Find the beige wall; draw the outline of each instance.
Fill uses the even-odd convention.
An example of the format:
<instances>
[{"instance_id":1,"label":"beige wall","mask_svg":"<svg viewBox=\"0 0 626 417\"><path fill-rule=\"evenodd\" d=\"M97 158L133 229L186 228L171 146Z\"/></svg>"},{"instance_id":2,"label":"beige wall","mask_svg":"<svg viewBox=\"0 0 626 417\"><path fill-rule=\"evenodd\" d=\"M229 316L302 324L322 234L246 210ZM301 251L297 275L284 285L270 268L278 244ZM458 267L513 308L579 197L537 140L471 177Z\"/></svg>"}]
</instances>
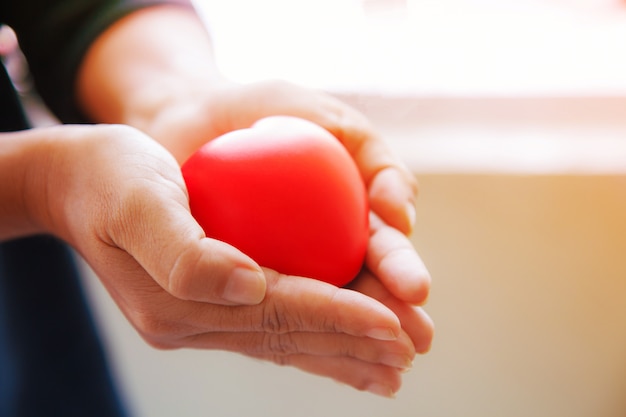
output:
<instances>
[{"instance_id":1,"label":"beige wall","mask_svg":"<svg viewBox=\"0 0 626 417\"><path fill-rule=\"evenodd\" d=\"M438 327L432 352L416 361L415 369L406 376L404 387L396 401L381 400L290 369L264 364L226 353L186 351L162 352L149 349L126 323L95 281L91 280L124 388L143 417L220 415L225 416L385 416L463 417L514 416L620 417L626 414L626 220L626 178L606 176L425 175L420 176L422 192L419 207L419 225L414 241L428 265L435 280L428 309Z\"/></svg>"},{"instance_id":2,"label":"beige wall","mask_svg":"<svg viewBox=\"0 0 626 417\"><path fill-rule=\"evenodd\" d=\"M431 354L422 360L425 374L420 376L422 401L414 401L415 410L425 406L427 416L624 416L626 410L626 178L606 176L567 176L421 175L422 193L419 207L420 223L415 242L430 268L434 281L430 312L437 325L436 340Z\"/></svg>"},{"instance_id":3,"label":"beige wall","mask_svg":"<svg viewBox=\"0 0 626 417\"><path fill-rule=\"evenodd\" d=\"M618 165L625 146L606 140L612 137L625 137L626 118L611 100L598 102L598 115L588 114L583 101L577 113L563 102L488 103L482 108L471 102L456 101L448 106L439 101L422 103L412 112L406 107L372 106L359 100L356 104L369 111L391 144L417 173L422 187L418 207L419 223L413 240L433 275L432 297L427 307L437 326L432 352L417 359L396 401L383 400L289 368L282 368L223 352L155 351L144 344L114 306L95 277L86 277L124 391L140 417L248 416L265 417L322 416L363 417L623 417L626 413L626 177ZM547 154L534 145L550 143ZM494 153L493 146L497 137L502 139ZM488 159L498 158L498 164L490 165ZM570 116L558 122L564 111Z\"/></svg>"}]
</instances>

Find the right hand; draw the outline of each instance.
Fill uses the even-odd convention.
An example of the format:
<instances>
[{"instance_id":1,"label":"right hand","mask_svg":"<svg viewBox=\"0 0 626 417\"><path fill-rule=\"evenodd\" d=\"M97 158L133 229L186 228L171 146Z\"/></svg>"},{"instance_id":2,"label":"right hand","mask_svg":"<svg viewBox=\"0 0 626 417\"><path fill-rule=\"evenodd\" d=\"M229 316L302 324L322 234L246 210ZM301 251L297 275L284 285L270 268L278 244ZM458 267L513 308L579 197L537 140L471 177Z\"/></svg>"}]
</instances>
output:
<instances>
[{"instance_id":1,"label":"right hand","mask_svg":"<svg viewBox=\"0 0 626 417\"><path fill-rule=\"evenodd\" d=\"M416 352L415 334L419 332L424 343L418 350L426 349L432 335L432 323L420 309L396 313L376 299L388 299L391 295L371 276L362 277L360 292L336 287L313 279L285 276L271 270L263 270L247 256L225 243L206 238L201 228L190 214L185 186L177 162L164 148L137 130L122 126L61 126L34 130L27 134L45 136L48 149L37 157L26 194L33 198L32 213L45 230L63 238L79 251L94 270L123 313L146 341L157 348L189 347L227 350L290 365L346 383L356 388L391 397L400 387L400 372L409 366ZM402 329L401 319L413 330L411 336Z\"/></svg>"}]
</instances>

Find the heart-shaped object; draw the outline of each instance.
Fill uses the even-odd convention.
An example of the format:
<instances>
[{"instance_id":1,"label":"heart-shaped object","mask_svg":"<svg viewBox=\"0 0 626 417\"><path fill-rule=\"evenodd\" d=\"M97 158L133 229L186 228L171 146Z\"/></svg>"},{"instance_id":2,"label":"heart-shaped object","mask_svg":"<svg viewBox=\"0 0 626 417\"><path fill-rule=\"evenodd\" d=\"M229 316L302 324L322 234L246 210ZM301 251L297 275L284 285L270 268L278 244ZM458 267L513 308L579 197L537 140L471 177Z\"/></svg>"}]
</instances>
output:
<instances>
[{"instance_id":1,"label":"heart-shaped object","mask_svg":"<svg viewBox=\"0 0 626 417\"><path fill-rule=\"evenodd\" d=\"M203 228L207 236L230 244L245 253L262 266L272 268L282 273L314 278L342 287L356 277L362 267L369 238L367 191L355 163L347 151L336 138L323 128L302 119L283 116L275 116L261 120L250 128L230 132L207 143L192 155L181 168L188 190L192 214Z\"/></svg>"}]
</instances>

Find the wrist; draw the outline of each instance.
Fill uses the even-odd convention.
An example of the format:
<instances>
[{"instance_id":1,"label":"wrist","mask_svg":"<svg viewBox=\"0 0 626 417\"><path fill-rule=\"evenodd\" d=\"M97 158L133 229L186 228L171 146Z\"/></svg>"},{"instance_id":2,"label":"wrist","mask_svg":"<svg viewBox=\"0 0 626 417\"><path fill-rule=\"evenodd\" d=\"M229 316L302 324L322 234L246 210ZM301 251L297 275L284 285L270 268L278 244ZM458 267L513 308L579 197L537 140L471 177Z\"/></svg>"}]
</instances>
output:
<instances>
[{"instance_id":1,"label":"wrist","mask_svg":"<svg viewBox=\"0 0 626 417\"><path fill-rule=\"evenodd\" d=\"M195 87L190 83L167 92L163 90L158 99L142 100L145 105L136 106L122 122L138 129L157 141L173 154L180 165L198 148L208 141L222 134L227 130L223 125L227 122L228 114L223 114L223 100L227 95L233 84L227 81L210 83L196 84Z\"/></svg>"},{"instance_id":2,"label":"wrist","mask_svg":"<svg viewBox=\"0 0 626 417\"><path fill-rule=\"evenodd\" d=\"M92 44L87 52L79 69L77 81L77 97L84 111L94 122L127 124L143 130L171 101L180 102L184 98L194 95L195 90L220 83L222 79L214 60L210 37L204 25L193 9L171 5L164 5L141 9L119 20L101 34Z\"/></svg>"},{"instance_id":3,"label":"wrist","mask_svg":"<svg viewBox=\"0 0 626 417\"><path fill-rule=\"evenodd\" d=\"M35 234L52 232L49 216L49 209L47 199L47 184L49 173L45 173L43 166L49 164L45 161L51 153L51 142L48 138L48 134L41 128L17 132L3 133L1 138L0 159L0 240ZM44 130L54 130L54 128L48 128Z\"/></svg>"}]
</instances>

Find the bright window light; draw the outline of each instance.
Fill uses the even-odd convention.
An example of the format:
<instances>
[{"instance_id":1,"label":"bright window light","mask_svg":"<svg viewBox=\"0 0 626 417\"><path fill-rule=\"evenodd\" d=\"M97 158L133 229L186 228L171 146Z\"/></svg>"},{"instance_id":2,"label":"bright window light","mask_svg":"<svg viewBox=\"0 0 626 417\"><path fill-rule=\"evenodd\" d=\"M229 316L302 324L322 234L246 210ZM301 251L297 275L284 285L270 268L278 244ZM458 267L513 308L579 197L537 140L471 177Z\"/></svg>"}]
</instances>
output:
<instances>
[{"instance_id":1,"label":"bright window light","mask_svg":"<svg viewBox=\"0 0 626 417\"><path fill-rule=\"evenodd\" d=\"M226 74L239 81L246 82L269 78L281 78L312 86L342 91L379 92L394 94L482 95L584 94L620 94L626 91L626 3L618 0L322 0L272 0L260 2L253 0L195 0L204 13L215 40L219 62Z\"/></svg>"}]
</instances>

